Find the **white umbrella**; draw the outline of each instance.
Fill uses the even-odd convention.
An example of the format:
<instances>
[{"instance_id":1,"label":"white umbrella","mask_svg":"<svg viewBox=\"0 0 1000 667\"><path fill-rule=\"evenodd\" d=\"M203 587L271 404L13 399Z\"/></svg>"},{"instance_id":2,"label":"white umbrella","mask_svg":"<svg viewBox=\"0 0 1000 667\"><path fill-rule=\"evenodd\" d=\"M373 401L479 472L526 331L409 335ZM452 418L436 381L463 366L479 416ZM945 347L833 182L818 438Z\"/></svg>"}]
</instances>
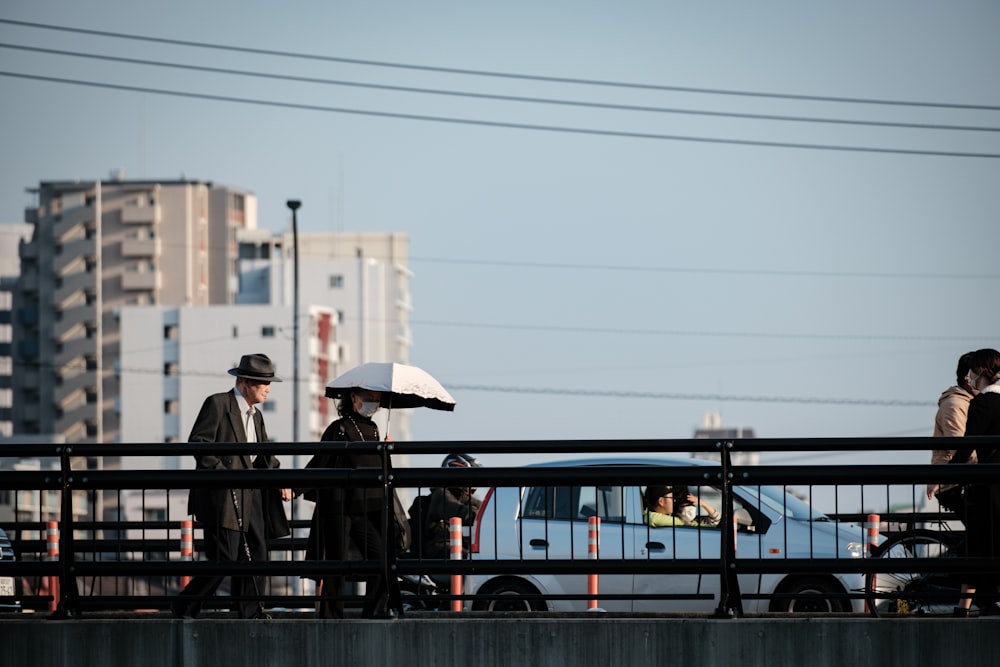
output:
<instances>
[{"instance_id":1,"label":"white umbrella","mask_svg":"<svg viewBox=\"0 0 1000 667\"><path fill-rule=\"evenodd\" d=\"M415 366L393 363L369 362L345 372L327 384L325 394L328 398L337 398L354 387L382 393L381 403L382 407L403 409L419 407L426 407L437 410L454 411L455 400L436 379L423 370Z\"/></svg>"}]
</instances>

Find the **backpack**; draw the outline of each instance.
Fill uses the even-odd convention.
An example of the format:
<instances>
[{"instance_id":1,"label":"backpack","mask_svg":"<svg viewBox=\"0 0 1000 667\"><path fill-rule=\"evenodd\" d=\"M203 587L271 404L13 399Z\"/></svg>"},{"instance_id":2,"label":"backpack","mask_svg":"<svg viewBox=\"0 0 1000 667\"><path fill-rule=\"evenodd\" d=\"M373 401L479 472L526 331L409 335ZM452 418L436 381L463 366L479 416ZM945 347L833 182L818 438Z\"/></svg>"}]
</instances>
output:
<instances>
[{"instance_id":1,"label":"backpack","mask_svg":"<svg viewBox=\"0 0 1000 667\"><path fill-rule=\"evenodd\" d=\"M411 539L411 551L417 558L422 558L424 544L429 538L430 529L427 523L428 512L431 498L430 494L425 494L415 498L409 510L409 517L408 522L410 527Z\"/></svg>"}]
</instances>

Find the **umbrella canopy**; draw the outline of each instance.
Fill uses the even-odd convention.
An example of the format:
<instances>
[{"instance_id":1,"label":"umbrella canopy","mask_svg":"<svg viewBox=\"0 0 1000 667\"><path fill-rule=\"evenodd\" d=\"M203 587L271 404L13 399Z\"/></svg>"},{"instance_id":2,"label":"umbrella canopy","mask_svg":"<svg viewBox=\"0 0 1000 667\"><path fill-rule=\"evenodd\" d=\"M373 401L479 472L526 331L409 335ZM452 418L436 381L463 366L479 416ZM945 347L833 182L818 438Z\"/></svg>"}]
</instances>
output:
<instances>
[{"instance_id":1,"label":"umbrella canopy","mask_svg":"<svg viewBox=\"0 0 1000 667\"><path fill-rule=\"evenodd\" d=\"M327 384L325 394L328 398L336 398L353 388L361 388L382 393L381 406L387 408L397 408L401 409L424 407L440 410L454 411L455 401L439 382L426 372L415 366L393 363L369 362L345 372Z\"/></svg>"}]
</instances>

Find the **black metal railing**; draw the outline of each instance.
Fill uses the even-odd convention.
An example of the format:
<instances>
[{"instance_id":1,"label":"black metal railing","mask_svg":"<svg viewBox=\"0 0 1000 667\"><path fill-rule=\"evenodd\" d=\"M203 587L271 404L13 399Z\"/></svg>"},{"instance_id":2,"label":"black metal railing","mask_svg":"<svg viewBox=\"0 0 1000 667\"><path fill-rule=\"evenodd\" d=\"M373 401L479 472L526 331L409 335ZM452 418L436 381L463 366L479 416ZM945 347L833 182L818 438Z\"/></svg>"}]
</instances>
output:
<instances>
[{"instance_id":1,"label":"black metal railing","mask_svg":"<svg viewBox=\"0 0 1000 667\"><path fill-rule=\"evenodd\" d=\"M733 453L927 451L969 445L969 439L896 438L888 439L812 439L560 441L481 441L460 443L469 454L598 455L609 460L644 455L683 457L694 453L718 456L717 462L698 466L652 466L635 463L462 469L395 467L387 464L394 453L443 455L457 448L454 442L352 444L380 453L388 461L384 469L161 470L87 469L84 462L109 457L247 454L310 455L325 451L330 443L13 445L4 447L4 456L30 458L50 469L0 471L0 488L12 492L11 520L0 522L11 538L18 560L0 563L0 577L15 577L19 588L14 596L0 598L0 611L6 602L74 617L90 609L165 609L179 589L180 576L266 574L271 587L263 593L268 606L308 610L320 599L308 579L340 574L354 578L379 573L475 578L559 575L690 575L719 582L710 596L699 589L678 593L559 593L522 590L519 597L525 601L712 600L718 615L741 615L744 600L807 599L813 594L782 591L740 590L742 576L850 574L860 576L898 571L902 567L891 559L820 555L810 549L807 558L740 551L740 530L730 530L740 501L749 512L755 508L735 492L736 487L792 487L811 501L816 489L832 490L835 518L859 523L873 513L880 515L882 532L891 536L923 525L954 526L955 516L937 509L918 513L925 483L994 483L1000 472L998 465L732 465ZM310 503L297 499L307 510L293 509L292 536L269 542L270 562L221 563L199 560L200 538L195 539L193 560L181 560L181 521L188 518L182 501L188 488L363 488L387 501L389 491L455 486L517 490L519 499L527 488L595 487L636 488L654 484L717 488L722 516L717 553L700 551L690 558L590 557L578 548L558 557L524 558L505 555L480 553L467 560L410 559L385 548L380 560L304 560ZM995 559L920 557L906 560L906 571L949 574L968 579L996 571ZM437 602L479 602L510 597L489 591L436 592ZM860 586L826 593L853 608L871 599L871 592ZM508 517L492 516L493 544L510 538L498 526L524 520L518 511ZM52 545L45 536L49 521L59 522L58 558L45 560ZM603 540L627 539L613 516L605 516ZM129 492L139 493L138 519L129 517ZM542 516L545 534L555 534L555 519ZM984 444L996 446L1000 438L977 438ZM208 602L224 607L232 599L218 598ZM393 515L389 502L383 503L386 520ZM659 535L647 528L647 544ZM151 492L158 494L153 504L144 497ZM500 512L495 502L483 512ZM900 590L897 597L904 599L912 593Z\"/></svg>"}]
</instances>

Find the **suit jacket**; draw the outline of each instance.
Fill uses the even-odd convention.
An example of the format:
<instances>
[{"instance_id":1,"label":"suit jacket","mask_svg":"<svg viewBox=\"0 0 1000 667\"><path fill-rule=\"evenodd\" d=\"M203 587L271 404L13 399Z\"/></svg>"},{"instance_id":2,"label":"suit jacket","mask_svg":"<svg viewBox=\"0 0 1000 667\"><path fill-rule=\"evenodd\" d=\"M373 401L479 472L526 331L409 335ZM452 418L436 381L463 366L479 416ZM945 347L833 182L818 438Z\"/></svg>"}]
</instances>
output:
<instances>
[{"instance_id":1,"label":"suit jacket","mask_svg":"<svg viewBox=\"0 0 1000 667\"><path fill-rule=\"evenodd\" d=\"M247 437L235 390L209 396L204 402L189 436L189 442L247 442ZM290 531L278 489L240 489L235 489L245 528L262 519L268 538L288 535ZM198 488L190 490L188 511L206 525L239 531L239 524L230 489ZM195 456L196 469L216 470L223 469L276 468L281 465L275 455L259 455L255 461L249 455ZM258 442L266 442L268 438L262 415L258 409L254 416Z\"/></svg>"}]
</instances>

